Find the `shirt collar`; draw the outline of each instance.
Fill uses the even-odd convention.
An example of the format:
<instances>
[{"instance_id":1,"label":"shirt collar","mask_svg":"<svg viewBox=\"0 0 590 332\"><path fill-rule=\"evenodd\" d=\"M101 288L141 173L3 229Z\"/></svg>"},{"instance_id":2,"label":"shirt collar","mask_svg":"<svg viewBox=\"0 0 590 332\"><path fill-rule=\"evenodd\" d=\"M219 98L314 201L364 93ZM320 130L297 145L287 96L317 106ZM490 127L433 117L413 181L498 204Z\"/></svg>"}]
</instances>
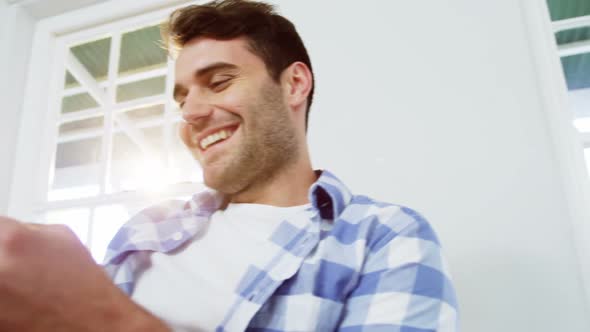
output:
<instances>
[{"instance_id":1,"label":"shirt collar","mask_svg":"<svg viewBox=\"0 0 590 332\"><path fill-rule=\"evenodd\" d=\"M319 210L321 218L333 220L341 214L344 209L350 202L352 198L352 194L348 188L334 175L326 170L315 172L320 175L317 180L310 188L308 196L309 200L315 208Z\"/></svg>"},{"instance_id":2,"label":"shirt collar","mask_svg":"<svg viewBox=\"0 0 590 332\"><path fill-rule=\"evenodd\" d=\"M352 199L352 194L348 188L333 174L326 170L316 170L315 172L318 177L309 189L308 198L314 208L319 210L321 218L332 220L339 216ZM209 190L195 194L185 207L185 209L190 209L196 214L204 216L210 215L223 206L224 202L224 196L215 191Z\"/></svg>"},{"instance_id":3,"label":"shirt collar","mask_svg":"<svg viewBox=\"0 0 590 332\"><path fill-rule=\"evenodd\" d=\"M123 266L125 259L131 252L140 251L147 251L168 252L176 248L194 236L214 212L220 209L225 203L225 196L211 189L194 195L183 207L176 205L176 207L163 205L148 208L129 220L116 234L108 247L105 259L105 264L107 271L116 283L128 291L132 287L134 272L144 262L145 256L136 256ZM316 172L318 178L309 189L308 196L312 206L310 209L315 209L321 218L327 220L333 220L340 215L352 199L352 194L342 182L331 173L325 170Z\"/></svg>"}]
</instances>

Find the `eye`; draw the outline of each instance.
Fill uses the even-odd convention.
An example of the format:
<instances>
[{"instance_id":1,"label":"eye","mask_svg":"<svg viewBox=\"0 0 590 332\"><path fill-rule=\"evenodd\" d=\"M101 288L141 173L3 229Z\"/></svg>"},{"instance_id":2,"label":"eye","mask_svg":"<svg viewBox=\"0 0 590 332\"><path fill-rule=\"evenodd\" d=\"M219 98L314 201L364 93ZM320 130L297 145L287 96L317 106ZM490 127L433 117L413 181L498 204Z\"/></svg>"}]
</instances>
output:
<instances>
[{"instance_id":1,"label":"eye","mask_svg":"<svg viewBox=\"0 0 590 332\"><path fill-rule=\"evenodd\" d=\"M209 88L214 91L217 92L221 91L226 88L229 84L232 78L230 77L224 77L216 80L212 80L209 85Z\"/></svg>"}]
</instances>

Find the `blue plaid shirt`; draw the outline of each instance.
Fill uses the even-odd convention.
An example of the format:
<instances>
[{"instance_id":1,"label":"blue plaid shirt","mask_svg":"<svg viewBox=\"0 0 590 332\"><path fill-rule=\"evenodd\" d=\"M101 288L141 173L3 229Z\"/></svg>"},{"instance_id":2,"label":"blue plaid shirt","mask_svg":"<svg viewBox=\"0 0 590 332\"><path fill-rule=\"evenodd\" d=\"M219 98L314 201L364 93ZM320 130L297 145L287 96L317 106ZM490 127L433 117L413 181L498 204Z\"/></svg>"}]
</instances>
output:
<instances>
[{"instance_id":1,"label":"blue plaid shirt","mask_svg":"<svg viewBox=\"0 0 590 332\"><path fill-rule=\"evenodd\" d=\"M331 173L325 170L309 190L310 208L279 224L269 240L276 244L276 251L263 266L250 266L235 289L235 301L216 331L377 331L400 332L458 331L458 319L456 298L439 242L432 228L422 216L409 208L375 201L367 197L354 195ZM190 240L223 203L223 196L216 192L207 191L194 195L190 201L180 205L171 202L148 208L135 216L121 228L109 245L105 260L105 268L116 285L129 295L133 292L134 282L141 271L149 266L150 252L169 252Z\"/></svg>"}]
</instances>

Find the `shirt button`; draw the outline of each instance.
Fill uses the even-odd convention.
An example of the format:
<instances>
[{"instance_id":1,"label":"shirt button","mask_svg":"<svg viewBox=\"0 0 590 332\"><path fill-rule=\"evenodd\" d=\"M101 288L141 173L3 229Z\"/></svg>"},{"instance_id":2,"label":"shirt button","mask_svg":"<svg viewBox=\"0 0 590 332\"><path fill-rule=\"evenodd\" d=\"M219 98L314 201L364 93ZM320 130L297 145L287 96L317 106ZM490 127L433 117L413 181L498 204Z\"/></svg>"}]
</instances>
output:
<instances>
[{"instance_id":1,"label":"shirt button","mask_svg":"<svg viewBox=\"0 0 590 332\"><path fill-rule=\"evenodd\" d=\"M174 233L172 237L173 239L173 240L177 241L181 239L182 238L182 234L181 232L178 232Z\"/></svg>"}]
</instances>

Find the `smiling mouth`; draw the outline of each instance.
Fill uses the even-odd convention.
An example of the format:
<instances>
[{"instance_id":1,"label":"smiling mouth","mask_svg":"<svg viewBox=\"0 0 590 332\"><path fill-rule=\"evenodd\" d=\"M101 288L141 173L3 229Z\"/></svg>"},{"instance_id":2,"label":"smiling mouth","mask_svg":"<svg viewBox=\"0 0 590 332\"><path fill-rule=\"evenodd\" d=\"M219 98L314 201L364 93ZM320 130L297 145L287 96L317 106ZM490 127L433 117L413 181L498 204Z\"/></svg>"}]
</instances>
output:
<instances>
[{"instance_id":1,"label":"smiling mouth","mask_svg":"<svg viewBox=\"0 0 590 332\"><path fill-rule=\"evenodd\" d=\"M195 142L203 151L216 144L223 142L229 138L233 135L237 128L228 129L224 128L213 133L205 137L198 142Z\"/></svg>"}]
</instances>

